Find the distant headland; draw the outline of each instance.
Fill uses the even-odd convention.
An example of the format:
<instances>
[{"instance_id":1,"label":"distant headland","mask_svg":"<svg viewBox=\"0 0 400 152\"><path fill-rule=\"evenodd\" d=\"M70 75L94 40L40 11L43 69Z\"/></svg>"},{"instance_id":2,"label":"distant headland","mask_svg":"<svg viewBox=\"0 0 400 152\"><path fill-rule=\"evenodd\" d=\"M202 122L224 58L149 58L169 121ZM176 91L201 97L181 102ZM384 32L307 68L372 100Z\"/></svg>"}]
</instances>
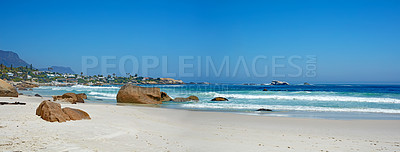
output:
<instances>
[{"instance_id":1,"label":"distant headland","mask_svg":"<svg viewBox=\"0 0 400 152\"><path fill-rule=\"evenodd\" d=\"M184 84L183 80L177 80L170 78L155 78L138 76L137 74L133 75L127 74L127 76L125 77L116 76L116 74L108 75L95 75L91 76L83 75L83 73L77 74L69 67L59 66L51 66L47 68L36 68L32 65L19 58L18 54L14 52L10 51L6 51L0 50L0 78L4 80L15 82L15 83L29 81L27 82L35 83L41 85L57 85L64 86L80 84L85 85L110 85L130 83L137 84Z\"/></svg>"}]
</instances>

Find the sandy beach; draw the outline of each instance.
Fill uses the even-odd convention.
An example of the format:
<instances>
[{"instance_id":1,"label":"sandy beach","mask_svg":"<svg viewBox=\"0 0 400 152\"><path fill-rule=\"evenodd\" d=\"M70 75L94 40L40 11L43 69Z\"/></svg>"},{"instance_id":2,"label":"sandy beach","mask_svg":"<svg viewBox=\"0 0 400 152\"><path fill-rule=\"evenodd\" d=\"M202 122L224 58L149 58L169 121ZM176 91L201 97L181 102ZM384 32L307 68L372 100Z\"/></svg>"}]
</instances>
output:
<instances>
[{"instance_id":1,"label":"sandy beach","mask_svg":"<svg viewBox=\"0 0 400 152\"><path fill-rule=\"evenodd\" d=\"M1 97L0 101L12 102L16 101L28 103L24 105L0 105L0 151L325 151L400 151L400 121L396 120L340 120L308 119L243 115L230 113L193 111L169 109L152 107L111 105L85 103L72 105L63 102L62 107L71 107L81 109L89 113L92 119L88 120L70 121L62 123L53 123L45 121L35 115L35 111L40 102L49 98L21 96L17 98Z\"/></svg>"}]
</instances>

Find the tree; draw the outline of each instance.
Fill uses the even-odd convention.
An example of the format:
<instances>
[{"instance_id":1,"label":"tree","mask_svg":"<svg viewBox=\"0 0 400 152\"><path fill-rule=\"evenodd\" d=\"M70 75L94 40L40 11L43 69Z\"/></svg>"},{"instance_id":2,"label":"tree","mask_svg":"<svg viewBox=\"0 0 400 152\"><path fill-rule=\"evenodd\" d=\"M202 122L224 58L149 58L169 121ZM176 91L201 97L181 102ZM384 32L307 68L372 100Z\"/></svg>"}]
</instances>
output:
<instances>
[{"instance_id":1,"label":"tree","mask_svg":"<svg viewBox=\"0 0 400 152\"><path fill-rule=\"evenodd\" d=\"M83 79L78 79L78 83L81 84L85 83L87 82Z\"/></svg>"}]
</instances>

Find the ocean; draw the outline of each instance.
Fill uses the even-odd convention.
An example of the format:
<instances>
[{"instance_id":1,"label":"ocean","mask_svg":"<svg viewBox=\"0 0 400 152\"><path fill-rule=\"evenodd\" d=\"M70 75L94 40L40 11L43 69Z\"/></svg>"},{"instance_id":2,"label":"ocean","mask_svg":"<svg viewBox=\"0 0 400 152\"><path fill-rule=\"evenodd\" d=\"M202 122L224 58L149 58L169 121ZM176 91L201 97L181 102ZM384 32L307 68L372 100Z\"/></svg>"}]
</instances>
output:
<instances>
[{"instance_id":1,"label":"ocean","mask_svg":"<svg viewBox=\"0 0 400 152\"><path fill-rule=\"evenodd\" d=\"M166 108L181 109L203 111L211 111L235 113L240 114L264 116L290 117L347 120L357 119L400 120L400 85L377 85L355 84L326 84L304 85L275 86L267 85L236 85L226 84L210 85L188 84L186 85L140 85L146 87L158 87L163 91L173 98L180 97L186 97L193 95L199 97L200 101L194 102L165 102L159 107ZM68 87L43 86L33 89L33 91L22 91L22 93L29 95L39 94L43 96L61 95L68 92L81 93L85 93L89 96L86 102L91 103L117 104L116 99L117 92L121 86L89 86L77 85ZM229 101L209 101L215 97L224 97L229 99ZM270 109L273 112L261 112L256 110L261 108ZM269 91L262 91L266 89Z\"/></svg>"}]
</instances>

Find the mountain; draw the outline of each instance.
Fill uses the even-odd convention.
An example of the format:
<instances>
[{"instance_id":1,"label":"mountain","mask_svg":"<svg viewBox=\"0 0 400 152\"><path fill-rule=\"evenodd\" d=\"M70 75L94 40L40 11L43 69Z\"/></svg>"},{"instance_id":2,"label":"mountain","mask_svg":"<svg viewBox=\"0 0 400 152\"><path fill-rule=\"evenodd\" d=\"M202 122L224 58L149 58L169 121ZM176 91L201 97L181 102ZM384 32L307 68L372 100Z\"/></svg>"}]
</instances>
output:
<instances>
[{"instance_id":1,"label":"mountain","mask_svg":"<svg viewBox=\"0 0 400 152\"><path fill-rule=\"evenodd\" d=\"M8 67L9 67L12 65L13 67L28 66L29 68L30 64L19 58L18 54L17 54L14 52L10 51L6 51L0 50L0 64L2 64ZM56 66L52 66L50 67L52 72L65 73L75 74L75 73L70 67ZM42 68L38 70L44 71L48 71L48 68Z\"/></svg>"},{"instance_id":2,"label":"mountain","mask_svg":"<svg viewBox=\"0 0 400 152\"><path fill-rule=\"evenodd\" d=\"M62 73L76 74L75 73L70 67L56 66L51 66L49 71L49 69L50 68L44 68L38 69L41 71L48 71Z\"/></svg>"},{"instance_id":3,"label":"mountain","mask_svg":"<svg viewBox=\"0 0 400 152\"><path fill-rule=\"evenodd\" d=\"M15 53L11 51L6 51L0 50L0 64L2 64L8 67L10 67L12 65L13 67L28 66L29 66L29 64L23 60L19 58L18 54Z\"/></svg>"}]
</instances>

